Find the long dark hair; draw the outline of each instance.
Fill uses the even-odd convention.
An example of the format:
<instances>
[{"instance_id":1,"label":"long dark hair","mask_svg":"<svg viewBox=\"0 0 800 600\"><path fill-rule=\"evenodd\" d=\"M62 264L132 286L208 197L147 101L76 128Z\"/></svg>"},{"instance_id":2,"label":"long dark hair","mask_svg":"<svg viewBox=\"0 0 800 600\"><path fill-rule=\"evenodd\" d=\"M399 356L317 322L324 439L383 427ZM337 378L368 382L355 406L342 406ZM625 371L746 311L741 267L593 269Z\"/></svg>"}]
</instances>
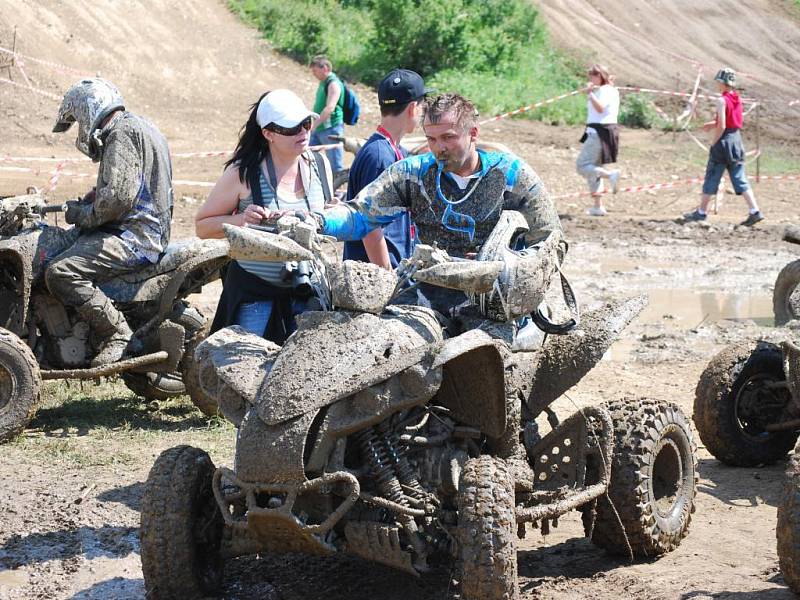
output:
<instances>
[{"instance_id":1,"label":"long dark hair","mask_svg":"<svg viewBox=\"0 0 800 600\"><path fill-rule=\"evenodd\" d=\"M238 166L240 183L248 182L248 174L253 173L253 170L257 170L269 151L268 142L263 135L261 126L257 123L257 112L260 101L271 92L267 91L252 105L249 117L247 121L240 130L240 136L232 157L224 165L225 170L232 165Z\"/></svg>"}]
</instances>

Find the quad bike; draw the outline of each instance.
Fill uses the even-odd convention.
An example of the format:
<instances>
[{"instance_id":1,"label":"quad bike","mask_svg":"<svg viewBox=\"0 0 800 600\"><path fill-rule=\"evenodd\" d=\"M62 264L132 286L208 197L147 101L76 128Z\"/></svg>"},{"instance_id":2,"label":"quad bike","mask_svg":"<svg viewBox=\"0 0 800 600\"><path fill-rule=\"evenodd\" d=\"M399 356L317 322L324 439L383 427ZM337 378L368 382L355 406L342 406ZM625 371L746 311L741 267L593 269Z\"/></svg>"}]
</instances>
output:
<instances>
[{"instance_id":1,"label":"quad bike","mask_svg":"<svg viewBox=\"0 0 800 600\"><path fill-rule=\"evenodd\" d=\"M157 400L187 392L196 405L207 414L216 414L216 404L198 387L193 351L207 334L207 319L186 301L186 297L217 277L220 267L229 260L227 243L219 240L194 240L170 245L165 255L157 264L103 283L100 287L124 314L135 333L126 356L119 362L89 369L98 348L88 326L75 311L50 294L44 282L44 270L48 263L75 241L79 230L47 225L45 214L63 211L63 206L47 205L41 195L33 194L0 199L0 441L6 441L21 431L33 417L38 405L41 381L52 379L92 379L119 373L129 389L146 398Z\"/></svg>"},{"instance_id":2,"label":"quad bike","mask_svg":"<svg viewBox=\"0 0 800 600\"><path fill-rule=\"evenodd\" d=\"M282 218L274 233L225 226L231 247L261 245L260 260L310 260L316 265L333 309L299 314L297 331L280 347L233 326L208 337L196 350L201 387L218 400L221 412L239 426L234 468L215 467L206 451L182 445L163 452L150 471L141 503L141 558L148 598L200 598L219 592L225 558L260 553L352 554L419 576L436 566L456 564L462 599L517 599L517 542L533 525L545 533L568 511L580 510L588 537L607 551L632 557L652 557L675 549L688 531L697 483L695 450L688 420L676 405L655 400L623 399L584 408L561 422L549 405L584 376L646 303L643 297L611 303L584 315L581 325L554 322L542 301L558 260L559 234L552 234L532 256L509 249L528 225L518 212L506 211L475 260L453 259L440 249L422 244L392 273L366 263L329 261L314 226ZM470 299L447 317L423 307L390 304L404 284L420 284L465 292ZM552 333L535 351L515 351L520 317L533 313L533 321Z\"/></svg>"}]
</instances>

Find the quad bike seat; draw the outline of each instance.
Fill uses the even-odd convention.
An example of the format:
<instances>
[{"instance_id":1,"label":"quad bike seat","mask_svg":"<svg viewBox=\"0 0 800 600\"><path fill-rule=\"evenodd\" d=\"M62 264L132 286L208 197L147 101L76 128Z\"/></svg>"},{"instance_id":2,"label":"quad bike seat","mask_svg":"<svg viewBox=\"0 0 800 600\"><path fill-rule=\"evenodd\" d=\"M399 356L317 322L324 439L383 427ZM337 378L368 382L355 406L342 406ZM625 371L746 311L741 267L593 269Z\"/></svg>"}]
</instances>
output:
<instances>
[{"instance_id":1,"label":"quad bike seat","mask_svg":"<svg viewBox=\"0 0 800 600\"><path fill-rule=\"evenodd\" d=\"M120 276L101 284L100 288L113 300L123 302L140 302L157 298L166 287L172 275L177 269L191 260L196 260L199 265L202 261L227 256L228 245L225 240L189 238L169 244L166 251L158 263Z\"/></svg>"}]
</instances>

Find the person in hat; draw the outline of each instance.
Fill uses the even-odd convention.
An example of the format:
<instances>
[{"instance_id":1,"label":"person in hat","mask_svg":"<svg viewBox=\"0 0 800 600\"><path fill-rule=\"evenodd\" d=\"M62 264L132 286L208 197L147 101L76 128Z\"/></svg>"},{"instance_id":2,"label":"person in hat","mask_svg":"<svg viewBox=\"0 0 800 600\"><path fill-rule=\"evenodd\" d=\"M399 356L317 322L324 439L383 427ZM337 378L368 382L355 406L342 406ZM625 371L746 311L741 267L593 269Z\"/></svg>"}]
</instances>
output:
<instances>
[{"instance_id":1,"label":"person in hat","mask_svg":"<svg viewBox=\"0 0 800 600\"><path fill-rule=\"evenodd\" d=\"M605 216L607 211L603 204L603 179L607 179L613 193L617 193L620 170L606 168L607 164L616 162L619 148L618 117L620 102L619 92L613 84L614 79L606 66L594 63L588 70L589 81L584 89L587 96L587 119L584 133L580 140L582 147L576 162L576 171L586 179L594 204L586 211L589 216Z\"/></svg>"},{"instance_id":2,"label":"person in hat","mask_svg":"<svg viewBox=\"0 0 800 600\"><path fill-rule=\"evenodd\" d=\"M350 168L348 183L347 200L353 200L361 190L375 179L392 164L406 157L407 153L400 145L402 138L415 130L421 111L421 102L431 90L425 87L422 77L414 71L403 69L395 69L385 76L378 86L378 100L381 116L380 124L358 153ZM396 268L400 261L413 253L414 239L413 227L408 211L384 227L373 230L363 240L349 241L344 244L344 259L369 261L387 268Z\"/></svg>"},{"instance_id":3,"label":"person in hat","mask_svg":"<svg viewBox=\"0 0 800 600\"><path fill-rule=\"evenodd\" d=\"M81 199L67 201L65 221L76 226L67 232L75 243L58 255L45 271L45 282L51 293L66 305L72 307L91 328L93 335L99 342L92 366L107 365L121 360L128 349L133 333L124 315L100 288L101 283L157 263L165 252L170 238L173 203L172 170L167 142L157 127L148 120L126 110L122 96L115 85L101 78L86 78L73 85L65 94L52 131L61 134L77 124L76 148L99 165L96 186Z\"/></svg>"},{"instance_id":4,"label":"person in hat","mask_svg":"<svg viewBox=\"0 0 800 600\"><path fill-rule=\"evenodd\" d=\"M318 115L307 108L299 97L288 89L278 89L264 94L252 105L249 117L242 129L238 143L231 159L226 162L224 172L195 217L196 233L201 238L222 238L224 222L240 226L259 223L273 212L319 212L331 201L332 177L330 166L324 154L308 151L311 127ZM300 297L284 264L258 261L234 261L227 266L222 293L211 329L215 331L229 325L239 325L249 331L281 344L295 328L294 316L305 308L305 298Z\"/></svg>"},{"instance_id":5,"label":"person in hat","mask_svg":"<svg viewBox=\"0 0 800 600\"><path fill-rule=\"evenodd\" d=\"M703 124L704 131L712 131L713 139L709 153L702 191L700 206L692 212L683 214L682 222L703 221L707 219L707 209L712 197L717 193L722 174L727 170L736 194L743 196L749 206L749 215L740 225L752 226L764 219L745 174L745 153L740 130L743 125L743 108L741 100L736 91L736 74L732 68L723 68L717 72L715 77L721 96L716 103L716 115L714 120Z\"/></svg>"}]
</instances>

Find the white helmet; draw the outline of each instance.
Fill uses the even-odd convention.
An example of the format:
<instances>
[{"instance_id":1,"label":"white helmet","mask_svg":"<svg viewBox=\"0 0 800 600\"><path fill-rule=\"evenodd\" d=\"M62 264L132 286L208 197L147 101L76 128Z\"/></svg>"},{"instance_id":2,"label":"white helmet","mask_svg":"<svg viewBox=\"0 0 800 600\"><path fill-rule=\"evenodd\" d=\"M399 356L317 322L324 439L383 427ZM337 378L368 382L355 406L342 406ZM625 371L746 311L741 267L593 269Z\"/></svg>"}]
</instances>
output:
<instances>
[{"instance_id":1,"label":"white helmet","mask_svg":"<svg viewBox=\"0 0 800 600\"><path fill-rule=\"evenodd\" d=\"M100 125L105 118L114 111L119 109L124 110L124 101L119 91L112 83L100 78L93 78L82 80L71 87L64 96L55 124L52 131L58 133L67 131L76 120L79 128L76 143L77 149L95 162L100 159L102 145L99 139Z\"/></svg>"}]
</instances>

